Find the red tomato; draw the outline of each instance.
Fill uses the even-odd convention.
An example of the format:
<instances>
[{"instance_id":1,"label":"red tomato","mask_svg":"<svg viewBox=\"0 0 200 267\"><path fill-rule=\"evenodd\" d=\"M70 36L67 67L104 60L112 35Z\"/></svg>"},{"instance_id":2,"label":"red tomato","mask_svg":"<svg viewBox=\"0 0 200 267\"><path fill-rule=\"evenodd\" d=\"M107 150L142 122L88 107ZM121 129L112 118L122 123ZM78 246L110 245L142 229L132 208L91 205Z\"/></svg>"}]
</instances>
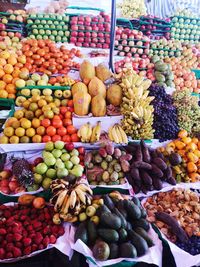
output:
<instances>
[{"instance_id":1,"label":"red tomato","mask_svg":"<svg viewBox=\"0 0 200 267\"><path fill-rule=\"evenodd\" d=\"M47 135L52 136L54 136L56 133L56 128L52 127L54 126L51 126L47 127L46 131Z\"/></svg>"},{"instance_id":2,"label":"red tomato","mask_svg":"<svg viewBox=\"0 0 200 267\"><path fill-rule=\"evenodd\" d=\"M63 106L61 107L60 108L60 113L64 115L65 115L65 114L68 110L67 111L67 107Z\"/></svg>"},{"instance_id":3,"label":"red tomato","mask_svg":"<svg viewBox=\"0 0 200 267\"><path fill-rule=\"evenodd\" d=\"M72 117L72 115L70 111L67 111L65 114L65 118L67 119L71 119Z\"/></svg>"},{"instance_id":4,"label":"red tomato","mask_svg":"<svg viewBox=\"0 0 200 267\"><path fill-rule=\"evenodd\" d=\"M76 128L72 125L68 125L70 126L67 126L67 130L68 134L70 134L71 135L76 133L77 132Z\"/></svg>"},{"instance_id":5,"label":"red tomato","mask_svg":"<svg viewBox=\"0 0 200 267\"><path fill-rule=\"evenodd\" d=\"M65 127L61 127L57 129L57 134L61 136L63 136L67 134L67 129Z\"/></svg>"},{"instance_id":6,"label":"red tomato","mask_svg":"<svg viewBox=\"0 0 200 267\"><path fill-rule=\"evenodd\" d=\"M64 119L63 121L63 125L66 126L72 125L72 120L70 119Z\"/></svg>"},{"instance_id":7,"label":"red tomato","mask_svg":"<svg viewBox=\"0 0 200 267\"><path fill-rule=\"evenodd\" d=\"M46 143L47 142L51 141L51 137L47 135L46 135L42 137L42 142Z\"/></svg>"},{"instance_id":8,"label":"red tomato","mask_svg":"<svg viewBox=\"0 0 200 267\"><path fill-rule=\"evenodd\" d=\"M74 100L69 100L67 104L68 107L73 107L74 106L73 101Z\"/></svg>"},{"instance_id":9,"label":"red tomato","mask_svg":"<svg viewBox=\"0 0 200 267\"><path fill-rule=\"evenodd\" d=\"M70 135L65 135L62 137L62 141L67 143L70 142L71 142L71 138Z\"/></svg>"},{"instance_id":10,"label":"red tomato","mask_svg":"<svg viewBox=\"0 0 200 267\"><path fill-rule=\"evenodd\" d=\"M79 142L80 140L77 134L78 133L75 133L71 135L71 138L72 142Z\"/></svg>"},{"instance_id":11,"label":"red tomato","mask_svg":"<svg viewBox=\"0 0 200 267\"><path fill-rule=\"evenodd\" d=\"M54 142L59 141L61 141L61 136L59 135L54 135L52 138L53 143Z\"/></svg>"},{"instance_id":12,"label":"red tomato","mask_svg":"<svg viewBox=\"0 0 200 267\"><path fill-rule=\"evenodd\" d=\"M59 116L61 120L62 122L64 118L64 117L61 113Z\"/></svg>"},{"instance_id":13,"label":"red tomato","mask_svg":"<svg viewBox=\"0 0 200 267\"><path fill-rule=\"evenodd\" d=\"M52 126L56 127L54 128L59 128L63 126L62 120L61 119L57 120L59 119L53 119L52 124Z\"/></svg>"},{"instance_id":14,"label":"red tomato","mask_svg":"<svg viewBox=\"0 0 200 267\"><path fill-rule=\"evenodd\" d=\"M41 125L45 127L46 128L51 125L51 121L50 120L46 118L47 119L44 119L41 121Z\"/></svg>"},{"instance_id":15,"label":"red tomato","mask_svg":"<svg viewBox=\"0 0 200 267\"><path fill-rule=\"evenodd\" d=\"M84 147L80 147L78 148L79 154L82 154L82 156L85 152L85 148Z\"/></svg>"},{"instance_id":16,"label":"red tomato","mask_svg":"<svg viewBox=\"0 0 200 267\"><path fill-rule=\"evenodd\" d=\"M60 120L60 119L59 115L54 115L53 120Z\"/></svg>"}]
</instances>

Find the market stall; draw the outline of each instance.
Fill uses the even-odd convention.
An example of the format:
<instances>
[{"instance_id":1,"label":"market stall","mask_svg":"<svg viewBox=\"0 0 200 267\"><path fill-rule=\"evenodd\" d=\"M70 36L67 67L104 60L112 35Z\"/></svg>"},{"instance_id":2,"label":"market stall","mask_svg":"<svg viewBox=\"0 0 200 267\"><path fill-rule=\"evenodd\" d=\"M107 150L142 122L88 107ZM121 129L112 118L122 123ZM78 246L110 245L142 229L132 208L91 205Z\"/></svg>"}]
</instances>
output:
<instances>
[{"instance_id":1,"label":"market stall","mask_svg":"<svg viewBox=\"0 0 200 267\"><path fill-rule=\"evenodd\" d=\"M0 264L13 266L44 255L51 255L51 251L59 250L63 255L64 262L62 266L129 266L147 264L154 266L186 267L199 266L200 262L200 119L199 95L200 91L200 34L199 16L190 9L183 12L175 10L170 18L157 17L147 13L144 1L140 1L140 9L123 1L116 4L113 0L111 11L105 6L82 6L78 2L74 7L64 0L47 3L37 8L30 2L28 10L9 10L0 13L0 117L2 125L0 139Z\"/></svg>"}]
</instances>

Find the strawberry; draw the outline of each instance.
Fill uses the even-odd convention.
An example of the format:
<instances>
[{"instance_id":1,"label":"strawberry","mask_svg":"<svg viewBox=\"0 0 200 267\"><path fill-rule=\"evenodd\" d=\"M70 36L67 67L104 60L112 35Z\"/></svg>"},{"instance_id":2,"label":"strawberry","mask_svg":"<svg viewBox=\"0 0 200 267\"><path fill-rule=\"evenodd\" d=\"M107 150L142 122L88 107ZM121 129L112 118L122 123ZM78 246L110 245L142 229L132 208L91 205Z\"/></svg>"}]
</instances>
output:
<instances>
[{"instance_id":1,"label":"strawberry","mask_svg":"<svg viewBox=\"0 0 200 267\"><path fill-rule=\"evenodd\" d=\"M27 255L31 254L32 250L31 246L27 246L23 251L24 254Z\"/></svg>"},{"instance_id":2,"label":"strawberry","mask_svg":"<svg viewBox=\"0 0 200 267\"><path fill-rule=\"evenodd\" d=\"M50 238L50 243L53 244L55 244L57 239L56 238L54 235L50 235L49 240Z\"/></svg>"},{"instance_id":3,"label":"strawberry","mask_svg":"<svg viewBox=\"0 0 200 267\"><path fill-rule=\"evenodd\" d=\"M0 248L0 259L4 259L5 257L5 250L2 248Z\"/></svg>"},{"instance_id":4,"label":"strawberry","mask_svg":"<svg viewBox=\"0 0 200 267\"><path fill-rule=\"evenodd\" d=\"M34 239L35 244L37 244L38 245L42 243L43 237L41 233L37 232Z\"/></svg>"},{"instance_id":5,"label":"strawberry","mask_svg":"<svg viewBox=\"0 0 200 267\"><path fill-rule=\"evenodd\" d=\"M13 235L11 234L7 234L6 238L7 242L13 242Z\"/></svg>"},{"instance_id":6,"label":"strawberry","mask_svg":"<svg viewBox=\"0 0 200 267\"><path fill-rule=\"evenodd\" d=\"M64 235L65 231L63 227L60 227L59 231L58 232L58 236L60 236Z\"/></svg>"},{"instance_id":7,"label":"strawberry","mask_svg":"<svg viewBox=\"0 0 200 267\"><path fill-rule=\"evenodd\" d=\"M11 216L11 212L8 210L6 210L6 212L5 210L3 214L5 218L10 218Z\"/></svg>"},{"instance_id":8,"label":"strawberry","mask_svg":"<svg viewBox=\"0 0 200 267\"><path fill-rule=\"evenodd\" d=\"M25 230L23 230L22 233L23 237L27 237L28 236L28 232Z\"/></svg>"},{"instance_id":9,"label":"strawberry","mask_svg":"<svg viewBox=\"0 0 200 267\"><path fill-rule=\"evenodd\" d=\"M25 247L29 246L32 242L31 238L25 237L27 238L23 238L23 243Z\"/></svg>"},{"instance_id":10,"label":"strawberry","mask_svg":"<svg viewBox=\"0 0 200 267\"><path fill-rule=\"evenodd\" d=\"M39 247L40 250L44 249L44 245L42 244L40 244Z\"/></svg>"},{"instance_id":11,"label":"strawberry","mask_svg":"<svg viewBox=\"0 0 200 267\"><path fill-rule=\"evenodd\" d=\"M8 252L12 252L14 247L14 244L10 242L10 243L7 244L6 249Z\"/></svg>"},{"instance_id":12,"label":"strawberry","mask_svg":"<svg viewBox=\"0 0 200 267\"><path fill-rule=\"evenodd\" d=\"M24 247L23 246L21 242L17 242L15 243L16 247L20 248Z\"/></svg>"},{"instance_id":13,"label":"strawberry","mask_svg":"<svg viewBox=\"0 0 200 267\"><path fill-rule=\"evenodd\" d=\"M48 247L47 246L50 242L50 240L48 236L47 236L43 239L43 243L44 247Z\"/></svg>"},{"instance_id":14,"label":"strawberry","mask_svg":"<svg viewBox=\"0 0 200 267\"><path fill-rule=\"evenodd\" d=\"M33 226L31 225L30 224L27 228L27 231L32 231L33 230Z\"/></svg>"},{"instance_id":15,"label":"strawberry","mask_svg":"<svg viewBox=\"0 0 200 267\"><path fill-rule=\"evenodd\" d=\"M13 258L13 253L12 252L8 252L6 255L6 257L7 259L12 258Z\"/></svg>"},{"instance_id":16,"label":"strawberry","mask_svg":"<svg viewBox=\"0 0 200 267\"><path fill-rule=\"evenodd\" d=\"M51 232L50 226L48 224L44 229L43 231L44 235L50 234Z\"/></svg>"},{"instance_id":17,"label":"strawberry","mask_svg":"<svg viewBox=\"0 0 200 267\"><path fill-rule=\"evenodd\" d=\"M16 241L20 241L22 239L22 235L18 233L14 233L16 234L13 234L13 240Z\"/></svg>"},{"instance_id":18,"label":"strawberry","mask_svg":"<svg viewBox=\"0 0 200 267\"><path fill-rule=\"evenodd\" d=\"M32 224L33 228L37 230L41 228L42 224L41 222L37 221L33 221Z\"/></svg>"},{"instance_id":19,"label":"strawberry","mask_svg":"<svg viewBox=\"0 0 200 267\"><path fill-rule=\"evenodd\" d=\"M36 251L37 249L38 251L38 246L35 244L34 244L30 247L32 248L32 252Z\"/></svg>"},{"instance_id":20,"label":"strawberry","mask_svg":"<svg viewBox=\"0 0 200 267\"><path fill-rule=\"evenodd\" d=\"M13 254L15 258L16 256L16 258L21 256L22 254L21 250L19 248L15 247L13 249Z\"/></svg>"},{"instance_id":21,"label":"strawberry","mask_svg":"<svg viewBox=\"0 0 200 267\"><path fill-rule=\"evenodd\" d=\"M6 230L4 228L0 228L0 235L5 235L6 234Z\"/></svg>"}]
</instances>

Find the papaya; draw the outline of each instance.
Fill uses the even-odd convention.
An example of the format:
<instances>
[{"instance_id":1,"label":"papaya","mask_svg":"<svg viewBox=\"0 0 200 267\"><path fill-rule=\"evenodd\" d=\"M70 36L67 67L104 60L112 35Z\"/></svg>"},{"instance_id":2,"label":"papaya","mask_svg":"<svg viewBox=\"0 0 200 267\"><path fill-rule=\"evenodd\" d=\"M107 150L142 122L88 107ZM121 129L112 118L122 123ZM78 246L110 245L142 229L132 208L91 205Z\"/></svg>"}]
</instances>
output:
<instances>
[{"instance_id":1,"label":"papaya","mask_svg":"<svg viewBox=\"0 0 200 267\"><path fill-rule=\"evenodd\" d=\"M92 98L91 107L91 109L93 116L97 117L101 117L106 115L106 102L103 96L99 94Z\"/></svg>"},{"instance_id":2,"label":"papaya","mask_svg":"<svg viewBox=\"0 0 200 267\"><path fill-rule=\"evenodd\" d=\"M107 101L111 104L115 106L119 106L121 104L122 100L122 89L119 85L115 84L112 84L107 90Z\"/></svg>"},{"instance_id":3,"label":"papaya","mask_svg":"<svg viewBox=\"0 0 200 267\"><path fill-rule=\"evenodd\" d=\"M92 98L98 95L102 95L104 99L106 96L106 87L102 81L96 77L93 77L89 83L88 87L88 91Z\"/></svg>"}]
</instances>

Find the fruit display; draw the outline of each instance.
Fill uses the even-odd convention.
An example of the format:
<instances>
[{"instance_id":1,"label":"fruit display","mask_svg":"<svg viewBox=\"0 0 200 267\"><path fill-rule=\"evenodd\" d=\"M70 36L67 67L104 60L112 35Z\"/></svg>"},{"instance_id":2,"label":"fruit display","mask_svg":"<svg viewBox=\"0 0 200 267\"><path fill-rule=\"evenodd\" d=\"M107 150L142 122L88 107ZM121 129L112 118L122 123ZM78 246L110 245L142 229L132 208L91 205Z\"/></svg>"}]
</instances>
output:
<instances>
[{"instance_id":1,"label":"fruit display","mask_svg":"<svg viewBox=\"0 0 200 267\"><path fill-rule=\"evenodd\" d=\"M139 200L135 197L129 200L126 196L122 196L119 192L114 192L103 196L103 205L97 208L96 213L98 217L98 222L95 222L89 219L79 224L74 235L74 242L80 240L88 246L89 246L95 259L99 261L105 261L110 259L123 258L134 258L145 255L150 247L154 246L154 243L149 233L150 225L146 219L146 212L142 207Z\"/></svg>"},{"instance_id":2,"label":"fruit display","mask_svg":"<svg viewBox=\"0 0 200 267\"><path fill-rule=\"evenodd\" d=\"M86 220L87 216L94 218L96 212L96 208L92 204L92 197L93 193L85 179L77 180L70 176L66 176L65 180L61 179L57 179L52 182L51 187L52 193L53 195L50 201L54 206L54 213L53 220L55 224L60 224L62 220L66 222L73 222Z\"/></svg>"},{"instance_id":3,"label":"fruit display","mask_svg":"<svg viewBox=\"0 0 200 267\"><path fill-rule=\"evenodd\" d=\"M163 59L166 57L180 57L181 55L182 46L180 41L170 40L168 40L164 38L161 39L153 42L152 41L150 47L149 56L157 55L158 56L162 59Z\"/></svg>"},{"instance_id":4,"label":"fruit display","mask_svg":"<svg viewBox=\"0 0 200 267\"><path fill-rule=\"evenodd\" d=\"M149 92L148 89L151 84L151 80L146 80L142 77L138 75L131 69L126 72L122 74L120 86L122 87L123 95L121 106L121 113L124 117L121 123L123 129L127 135L132 137L132 139L152 139L154 135L154 129L152 128L153 122L153 107L150 103L155 98L148 96Z\"/></svg>"},{"instance_id":5,"label":"fruit display","mask_svg":"<svg viewBox=\"0 0 200 267\"><path fill-rule=\"evenodd\" d=\"M123 0L122 2L117 5L117 6L120 10L120 13L121 17L131 19L135 18L139 18L141 16L146 15L146 8L144 0L136 1L138 0L131 1L131 2L127 0Z\"/></svg>"},{"instance_id":6,"label":"fruit display","mask_svg":"<svg viewBox=\"0 0 200 267\"><path fill-rule=\"evenodd\" d=\"M200 99L196 96L192 96L190 90L186 89L188 90L184 90L176 91L173 94L173 103L177 110L178 120L178 124L180 129L183 129L187 131L189 135L199 135L199 127L200 111L200 107L198 103Z\"/></svg>"},{"instance_id":7,"label":"fruit display","mask_svg":"<svg viewBox=\"0 0 200 267\"><path fill-rule=\"evenodd\" d=\"M154 74L155 76L155 80L158 84L159 85L164 86L164 87L168 86L172 88L175 87L174 80L174 76L172 70L172 68L170 64L165 63L156 56L155 55L152 59L155 64L155 70Z\"/></svg>"},{"instance_id":8,"label":"fruit display","mask_svg":"<svg viewBox=\"0 0 200 267\"><path fill-rule=\"evenodd\" d=\"M152 84L149 89L150 92L149 95L154 97L154 99L152 102L154 109L154 117L153 128L155 129L154 138L159 139L160 142L171 140L176 138L179 130L178 123L177 112L176 108L173 104L173 99L171 95L167 94L164 87L157 84Z\"/></svg>"},{"instance_id":9,"label":"fruit display","mask_svg":"<svg viewBox=\"0 0 200 267\"><path fill-rule=\"evenodd\" d=\"M130 166L129 162L132 158L132 156L119 148L114 148L113 144L108 143L105 147L101 147L98 151L87 152L85 156L84 163L87 170L87 179L91 185L116 185L123 184L126 182L125 178L125 174L130 171Z\"/></svg>"},{"instance_id":10,"label":"fruit display","mask_svg":"<svg viewBox=\"0 0 200 267\"><path fill-rule=\"evenodd\" d=\"M7 10L7 12L0 13L0 17L4 16L3 17L3 19L5 19L17 22L21 22L21 23L26 21L26 11L24 10L14 10L11 9Z\"/></svg>"},{"instance_id":11,"label":"fruit display","mask_svg":"<svg viewBox=\"0 0 200 267\"><path fill-rule=\"evenodd\" d=\"M21 54L21 52L18 52L21 50L22 46L21 42L20 41L19 37L15 36L14 37L4 36L5 37L0 37L0 52L5 51L5 50L11 52L11 51L15 53Z\"/></svg>"},{"instance_id":12,"label":"fruit display","mask_svg":"<svg viewBox=\"0 0 200 267\"><path fill-rule=\"evenodd\" d=\"M176 90L183 90L188 89L192 92L198 93L200 92L198 86L197 80L195 76L195 73L190 70L191 69L186 68L182 65L181 60L180 58L172 58L168 59L168 57L165 61L165 62L170 64L172 68L172 71L174 75L174 81Z\"/></svg>"},{"instance_id":13,"label":"fruit display","mask_svg":"<svg viewBox=\"0 0 200 267\"><path fill-rule=\"evenodd\" d=\"M147 199L147 200L144 204L148 217L147 217L149 221L155 223L160 229L166 237L174 243L177 241L180 242L185 242L185 246L187 246L188 238L194 235L199 235L199 223L200 219L199 214L200 207L198 194L188 189L177 188L167 192L161 192ZM188 209L190 214L188 218L188 216ZM187 209L184 208L187 207Z\"/></svg>"},{"instance_id":14,"label":"fruit display","mask_svg":"<svg viewBox=\"0 0 200 267\"><path fill-rule=\"evenodd\" d=\"M81 126L77 134L81 141L81 142L86 143L95 143L99 141L100 140L101 130L101 122L99 121L96 126L92 128L90 122L87 123Z\"/></svg>"},{"instance_id":15,"label":"fruit display","mask_svg":"<svg viewBox=\"0 0 200 267\"><path fill-rule=\"evenodd\" d=\"M160 40L158 39L166 38L168 41L170 38L170 34L171 26L170 19L162 19L155 16L147 15L149 16L144 16L140 17L139 22L140 26L139 27L140 31L141 31L151 39Z\"/></svg>"},{"instance_id":16,"label":"fruit display","mask_svg":"<svg viewBox=\"0 0 200 267\"><path fill-rule=\"evenodd\" d=\"M153 81L155 81L154 70L154 63L151 63L149 58L134 58L126 57L123 59L115 62L115 70L117 74L119 74L123 71L125 71L129 68L132 68L135 72L141 76L145 76L149 79ZM144 54L143 57L145 56Z\"/></svg>"},{"instance_id":17,"label":"fruit display","mask_svg":"<svg viewBox=\"0 0 200 267\"><path fill-rule=\"evenodd\" d=\"M45 39L45 40L49 39L56 42L68 42L69 36L70 35L68 22L69 24L69 16L65 15L57 14L32 14L28 16L26 28L28 33L28 37L32 39L38 39L36 40Z\"/></svg>"},{"instance_id":18,"label":"fruit display","mask_svg":"<svg viewBox=\"0 0 200 267\"><path fill-rule=\"evenodd\" d=\"M167 144L165 148L161 148L162 153L167 157L172 168L175 179L176 178L177 182L196 182L200 181L200 172L199 168L200 158L200 143L198 138L191 138L188 133L184 130L181 130L178 135L178 139L176 139Z\"/></svg>"},{"instance_id":19,"label":"fruit display","mask_svg":"<svg viewBox=\"0 0 200 267\"><path fill-rule=\"evenodd\" d=\"M172 170L170 165L167 165L166 160L162 153L158 151L147 146L143 140L139 143L130 143L126 148L127 152L132 154L133 156L129 163L130 167L130 171L126 176L129 182L132 186L134 191L137 195L141 190L145 195L148 191L157 190L161 190L163 186L163 182L165 181L175 186L176 182L173 176Z\"/></svg>"},{"instance_id":20,"label":"fruit display","mask_svg":"<svg viewBox=\"0 0 200 267\"><path fill-rule=\"evenodd\" d=\"M84 15L76 16L71 16L70 21L70 43L72 43L79 47L83 47L100 48L108 49L110 45L110 31L111 27L110 24L110 20L111 20L109 15L105 14L105 12L99 12L101 13L97 16Z\"/></svg>"},{"instance_id":21,"label":"fruit display","mask_svg":"<svg viewBox=\"0 0 200 267\"><path fill-rule=\"evenodd\" d=\"M171 38L177 40L177 39L183 42L199 43L200 33L200 19L196 16L186 9L186 10L179 12L178 11L172 19Z\"/></svg>"},{"instance_id":22,"label":"fruit display","mask_svg":"<svg viewBox=\"0 0 200 267\"><path fill-rule=\"evenodd\" d=\"M132 30L128 28L117 27L116 29L115 44L115 48L118 52L117 54L120 56L126 56L133 57L131 56L137 57L141 57L149 54L149 49L150 41L148 37L144 35L141 31L136 30Z\"/></svg>"},{"instance_id":23,"label":"fruit display","mask_svg":"<svg viewBox=\"0 0 200 267\"><path fill-rule=\"evenodd\" d=\"M14 53L10 52L7 49L0 52L0 67L1 65L0 74L0 98L8 98L15 99L16 89L16 84L15 86L16 81L19 77L20 69L22 70L22 68L25 70L23 67L26 62L26 57L23 55L18 55Z\"/></svg>"},{"instance_id":24,"label":"fruit display","mask_svg":"<svg viewBox=\"0 0 200 267\"><path fill-rule=\"evenodd\" d=\"M35 165L34 172L34 182L37 184L42 185L44 189L48 189L55 178L60 178L58 179L64 178L70 174L76 177L80 177L83 175L84 167L81 165L84 165L83 161L84 153L84 148L78 149L74 149L73 143L69 144L70 143L65 143L61 141L56 141L55 143L51 142L46 142L45 149L42 153L42 159L39 158L39 163ZM37 158L36 161L37 163Z\"/></svg>"},{"instance_id":25,"label":"fruit display","mask_svg":"<svg viewBox=\"0 0 200 267\"><path fill-rule=\"evenodd\" d=\"M184 44L182 45L183 49L182 53L181 55L179 64L180 64L184 67L186 67L192 69L199 69L200 65L200 48L199 44L194 45L190 44Z\"/></svg>"},{"instance_id":26,"label":"fruit display","mask_svg":"<svg viewBox=\"0 0 200 267\"><path fill-rule=\"evenodd\" d=\"M56 141L61 140L65 142L78 142L79 138L77 135L77 130L72 124L73 101L68 99L61 100L59 99L55 99L51 96L43 96L35 95L30 98L26 100L24 99L18 100L22 101L22 109L16 110L13 117L11 117L6 121L2 136L0 136L0 143L8 144L9 143L13 144L24 143L41 143L41 142L45 143L49 141Z\"/></svg>"},{"instance_id":27,"label":"fruit display","mask_svg":"<svg viewBox=\"0 0 200 267\"><path fill-rule=\"evenodd\" d=\"M115 124L108 129L108 134L109 140L117 144L127 144L128 142L128 138L125 132L121 126L120 124Z\"/></svg>"},{"instance_id":28,"label":"fruit display","mask_svg":"<svg viewBox=\"0 0 200 267\"><path fill-rule=\"evenodd\" d=\"M40 197L36 197L29 195L24 195L19 198L19 203L14 205L1 205L0 209L1 211L1 234L0 257L1 260L8 259L14 259L29 255L34 252L40 250L47 248L49 244L55 244L58 238L64 235L64 229L62 225L54 225L52 220L53 212L53 207L46 205L44 198Z\"/></svg>"},{"instance_id":29,"label":"fruit display","mask_svg":"<svg viewBox=\"0 0 200 267\"><path fill-rule=\"evenodd\" d=\"M45 73L48 75L57 74L57 73L62 74L67 74L71 68L78 68L80 63L75 63L72 59L76 56L80 56L80 51L75 49L68 50L64 45L59 48L56 47L56 43L48 39L46 40L41 40L29 39L22 42L23 45L22 50L23 53L26 57L26 62L25 67L32 73L38 72Z\"/></svg>"},{"instance_id":30,"label":"fruit display","mask_svg":"<svg viewBox=\"0 0 200 267\"><path fill-rule=\"evenodd\" d=\"M11 168L3 169L0 173L0 191L5 194L17 194L23 192L27 190L28 191L36 190L39 188L32 187L33 183L33 173L31 169L31 166L28 161L23 158L11 158L10 157L9 162L11 162Z\"/></svg>"}]
</instances>

